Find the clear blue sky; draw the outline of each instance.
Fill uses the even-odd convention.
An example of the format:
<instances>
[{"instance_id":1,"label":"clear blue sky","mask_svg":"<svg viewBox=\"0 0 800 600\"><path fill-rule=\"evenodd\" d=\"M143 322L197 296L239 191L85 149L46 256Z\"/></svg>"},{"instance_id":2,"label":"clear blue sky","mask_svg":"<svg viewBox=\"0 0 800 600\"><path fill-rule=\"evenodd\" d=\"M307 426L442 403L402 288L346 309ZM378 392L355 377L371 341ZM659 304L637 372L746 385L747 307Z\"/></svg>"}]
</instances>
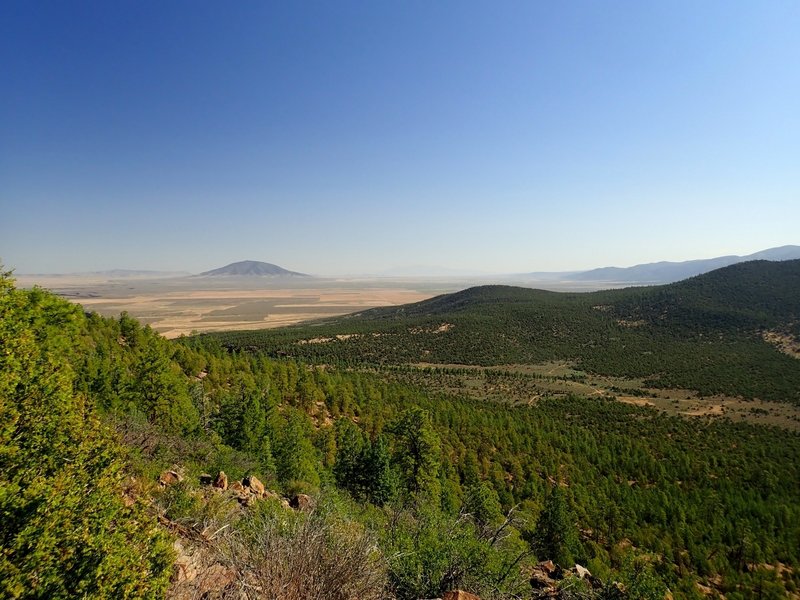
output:
<instances>
[{"instance_id":1,"label":"clear blue sky","mask_svg":"<svg viewBox=\"0 0 800 600\"><path fill-rule=\"evenodd\" d=\"M191 2L135 1L61 2L4 0L0 5L0 260L20 273L132 268L200 271L243 259L263 260L317 274L372 272L404 265L435 265L495 272L574 269L747 253L800 240L800 2L673 1L659 2Z\"/></svg>"}]
</instances>

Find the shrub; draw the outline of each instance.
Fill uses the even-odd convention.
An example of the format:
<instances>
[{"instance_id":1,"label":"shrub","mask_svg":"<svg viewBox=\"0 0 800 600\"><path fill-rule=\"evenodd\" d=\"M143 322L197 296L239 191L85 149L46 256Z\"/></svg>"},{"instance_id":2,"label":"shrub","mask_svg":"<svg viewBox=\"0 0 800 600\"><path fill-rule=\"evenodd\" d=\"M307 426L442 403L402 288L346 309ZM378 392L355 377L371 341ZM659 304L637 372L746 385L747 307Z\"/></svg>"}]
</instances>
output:
<instances>
[{"instance_id":1,"label":"shrub","mask_svg":"<svg viewBox=\"0 0 800 600\"><path fill-rule=\"evenodd\" d=\"M354 522L315 513L309 516L288 511L277 501L268 500L259 503L253 514L242 522L241 526L226 535L221 544L221 550L226 559L240 574L240 585L249 589L257 589L260 597L288 600L382 600L388 598L386 572L380 552L370 535Z\"/></svg>"}]
</instances>

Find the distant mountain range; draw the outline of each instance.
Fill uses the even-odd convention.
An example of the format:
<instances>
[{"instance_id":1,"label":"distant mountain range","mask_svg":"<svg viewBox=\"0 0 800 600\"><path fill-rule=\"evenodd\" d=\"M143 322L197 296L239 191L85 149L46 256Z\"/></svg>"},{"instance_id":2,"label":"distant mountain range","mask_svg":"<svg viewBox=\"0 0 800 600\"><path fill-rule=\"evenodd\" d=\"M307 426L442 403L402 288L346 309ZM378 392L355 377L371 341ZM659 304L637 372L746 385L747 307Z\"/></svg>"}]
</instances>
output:
<instances>
[{"instance_id":1,"label":"distant mountain range","mask_svg":"<svg viewBox=\"0 0 800 600\"><path fill-rule=\"evenodd\" d=\"M738 263L756 260L781 261L800 259L800 245L786 245L743 256L734 255L679 262L660 262L641 264L629 267L604 267L583 271L545 272L532 272L509 275L483 273L473 270L457 269L435 266L417 266L388 269L380 273L377 277L421 277L474 278L478 280L498 281L523 279L527 281L574 283L585 287L602 288L606 284L640 285L672 283ZM271 263L251 260L230 263L223 267L207 271L191 277L258 277L281 278L311 278L311 275L289 270ZM185 277L191 275L186 272L143 270L115 269L110 270L64 274L51 274L47 277L103 277L111 279L141 278L145 279ZM35 276L45 274L29 274Z\"/></svg>"},{"instance_id":2,"label":"distant mountain range","mask_svg":"<svg viewBox=\"0 0 800 600\"><path fill-rule=\"evenodd\" d=\"M305 274L288 270L274 264L257 261L247 260L229 264L223 267L207 271L199 274L198 277L218 277L222 276L249 277L311 277Z\"/></svg>"},{"instance_id":3,"label":"distant mountain range","mask_svg":"<svg viewBox=\"0 0 800 600\"><path fill-rule=\"evenodd\" d=\"M567 274L563 279L568 281L634 283L658 284L675 282L720 268L747 261L756 260L782 261L787 260L800 259L800 246L788 245L769 249L745 256L727 256L705 259L680 262L661 262L641 264L626 268L612 267L599 268L577 273Z\"/></svg>"}]
</instances>

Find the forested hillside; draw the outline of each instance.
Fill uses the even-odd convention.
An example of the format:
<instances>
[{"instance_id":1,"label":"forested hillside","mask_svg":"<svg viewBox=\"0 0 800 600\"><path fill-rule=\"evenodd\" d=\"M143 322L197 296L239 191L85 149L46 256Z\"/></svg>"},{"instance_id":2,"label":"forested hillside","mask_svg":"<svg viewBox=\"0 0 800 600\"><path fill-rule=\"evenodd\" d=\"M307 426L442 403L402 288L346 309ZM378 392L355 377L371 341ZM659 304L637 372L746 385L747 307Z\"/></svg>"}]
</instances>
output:
<instances>
[{"instance_id":1,"label":"forested hillside","mask_svg":"<svg viewBox=\"0 0 800 600\"><path fill-rule=\"evenodd\" d=\"M578 340L638 329L615 324L618 319L660 320L663 310L647 314L631 292L582 298L507 288L473 290L407 309L405 317L387 310L346 321L348 331L370 334L327 342L296 344L297 332L271 332L258 338L275 356L232 343L233 337L200 336L169 342L125 314L114 320L86 313L42 290L19 291L7 273L0 278L0 493L0 596L15 598L140 598L174 594L179 576L167 587L173 553L170 536L200 540L229 577L219 594L246 592L252 597L425 598L459 587L489 598L538 598L530 580L538 561L589 567L593 580L565 577L558 585L563 598L664 598L698 598L720 592L730 599L785 597L797 591L800 530L800 436L785 430L716 421L687 420L600 397L543 398L533 407L480 401L455 393L440 393L354 366L362 349L370 361L410 360L417 347L446 362L501 362L511 355L529 360L578 346ZM199 483L201 475L222 472L233 481L253 476L279 495L308 494L317 509L297 513L270 498L242 504ZM751 338L750 310L770 316L769 328L785 324L784 306L744 301L730 307L739 351ZM707 311L715 312L713 281L670 291L702 299L711 288ZM159 487L160 474L171 469L182 481ZM687 339L718 330L703 317L702 331L684 333ZM543 349L533 342L560 324Z\"/></svg>"},{"instance_id":2,"label":"forested hillside","mask_svg":"<svg viewBox=\"0 0 800 600\"><path fill-rule=\"evenodd\" d=\"M155 516L147 512L141 503L124 503L122 485L125 469L122 450L111 431L99 421L94 397L83 393L79 380L91 375L81 370L79 357L92 351L85 341L89 323L78 308L41 290L26 292L15 290L7 273L0 273L0 598L156 598L162 595L170 576L173 557L166 534L157 528ZM114 377L112 368L102 376Z\"/></svg>"},{"instance_id":3,"label":"forested hillside","mask_svg":"<svg viewBox=\"0 0 800 600\"><path fill-rule=\"evenodd\" d=\"M401 307L376 309L337 319L275 331L239 332L212 334L230 350L261 350L268 354L339 365L439 363L443 364L494 365L537 363L555 360L573 361L582 370L603 375L642 378L652 387L693 389L703 394L725 394L800 404L800 362L763 339L769 333L797 340L800 326L800 260L780 262L756 261L734 265L681 282L663 286L573 294L500 286L483 286Z\"/></svg>"}]
</instances>

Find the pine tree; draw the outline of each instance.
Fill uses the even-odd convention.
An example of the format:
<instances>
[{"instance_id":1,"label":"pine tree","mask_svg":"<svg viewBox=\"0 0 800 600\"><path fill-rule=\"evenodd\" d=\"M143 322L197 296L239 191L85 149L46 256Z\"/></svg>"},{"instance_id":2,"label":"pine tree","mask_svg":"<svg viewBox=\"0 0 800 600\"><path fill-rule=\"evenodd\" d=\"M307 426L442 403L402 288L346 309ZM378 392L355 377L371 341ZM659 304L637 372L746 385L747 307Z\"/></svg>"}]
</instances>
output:
<instances>
[{"instance_id":1,"label":"pine tree","mask_svg":"<svg viewBox=\"0 0 800 600\"><path fill-rule=\"evenodd\" d=\"M381 506L390 501L396 493L397 482L396 477L391 465L391 459L386 441L383 436L378 436L367 448L366 458L364 467L365 477L365 489L368 500L374 504Z\"/></svg>"},{"instance_id":2,"label":"pine tree","mask_svg":"<svg viewBox=\"0 0 800 600\"><path fill-rule=\"evenodd\" d=\"M141 351L134 366L133 376L129 381L127 396L134 407L145 414L149 421L171 432L189 432L195 429L199 423L199 416L189 394L186 381L178 367L172 363L166 349L162 348L160 340L153 338L148 339L144 336L139 337L144 340Z\"/></svg>"},{"instance_id":3,"label":"pine tree","mask_svg":"<svg viewBox=\"0 0 800 600\"><path fill-rule=\"evenodd\" d=\"M335 422L336 442L336 460L333 470L338 485L358 496L363 492L365 472L363 463L366 441L362 432L350 419L342 417Z\"/></svg>"},{"instance_id":4,"label":"pine tree","mask_svg":"<svg viewBox=\"0 0 800 600\"><path fill-rule=\"evenodd\" d=\"M243 406L240 429L241 449L250 452L257 453L261 448L263 439L266 433L266 414L259 398L259 393L254 390L246 392L243 401Z\"/></svg>"},{"instance_id":5,"label":"pine tree","mask_svg":"<svg viewBox=\"0 0 800 600\"><path fill-rule=\"evenodd\" d=\"M311 441L311 427L307 415L295 409L288 409L285 418L285 423L278 433L274 453L277 475L283 483L304 482L314 487L320 486L320 479L316 467L318 461L315 449Z\"/></svg>"},{"instance_id":6,"label":"pine tree","mask_svg":"<svg viewBox=\"0 0 800 600\"><path fill-rule=\"evenodd\" d=\"M561 491L558 485L553 485L547 497L535 529L533 543L537 557L541 560L549 559L564 567L570 567L574 563L578 547L577 531L571 514Z\"/></svg>"},{"instance_id":7,"label":"pine tree","mask_svg":"<svg viewBox=\"0 0 800 600\"><path fill-rule=\"evenodd\" d=\"M417 500L434 502L438 505L440 492L439 471L440 447L439 439L432 426L429 414L421 408L412 408L403 413L400 418L390 430L394 435L394 461L398 469L401 484L410 497Z\"/></svg>"}]
</instances>

